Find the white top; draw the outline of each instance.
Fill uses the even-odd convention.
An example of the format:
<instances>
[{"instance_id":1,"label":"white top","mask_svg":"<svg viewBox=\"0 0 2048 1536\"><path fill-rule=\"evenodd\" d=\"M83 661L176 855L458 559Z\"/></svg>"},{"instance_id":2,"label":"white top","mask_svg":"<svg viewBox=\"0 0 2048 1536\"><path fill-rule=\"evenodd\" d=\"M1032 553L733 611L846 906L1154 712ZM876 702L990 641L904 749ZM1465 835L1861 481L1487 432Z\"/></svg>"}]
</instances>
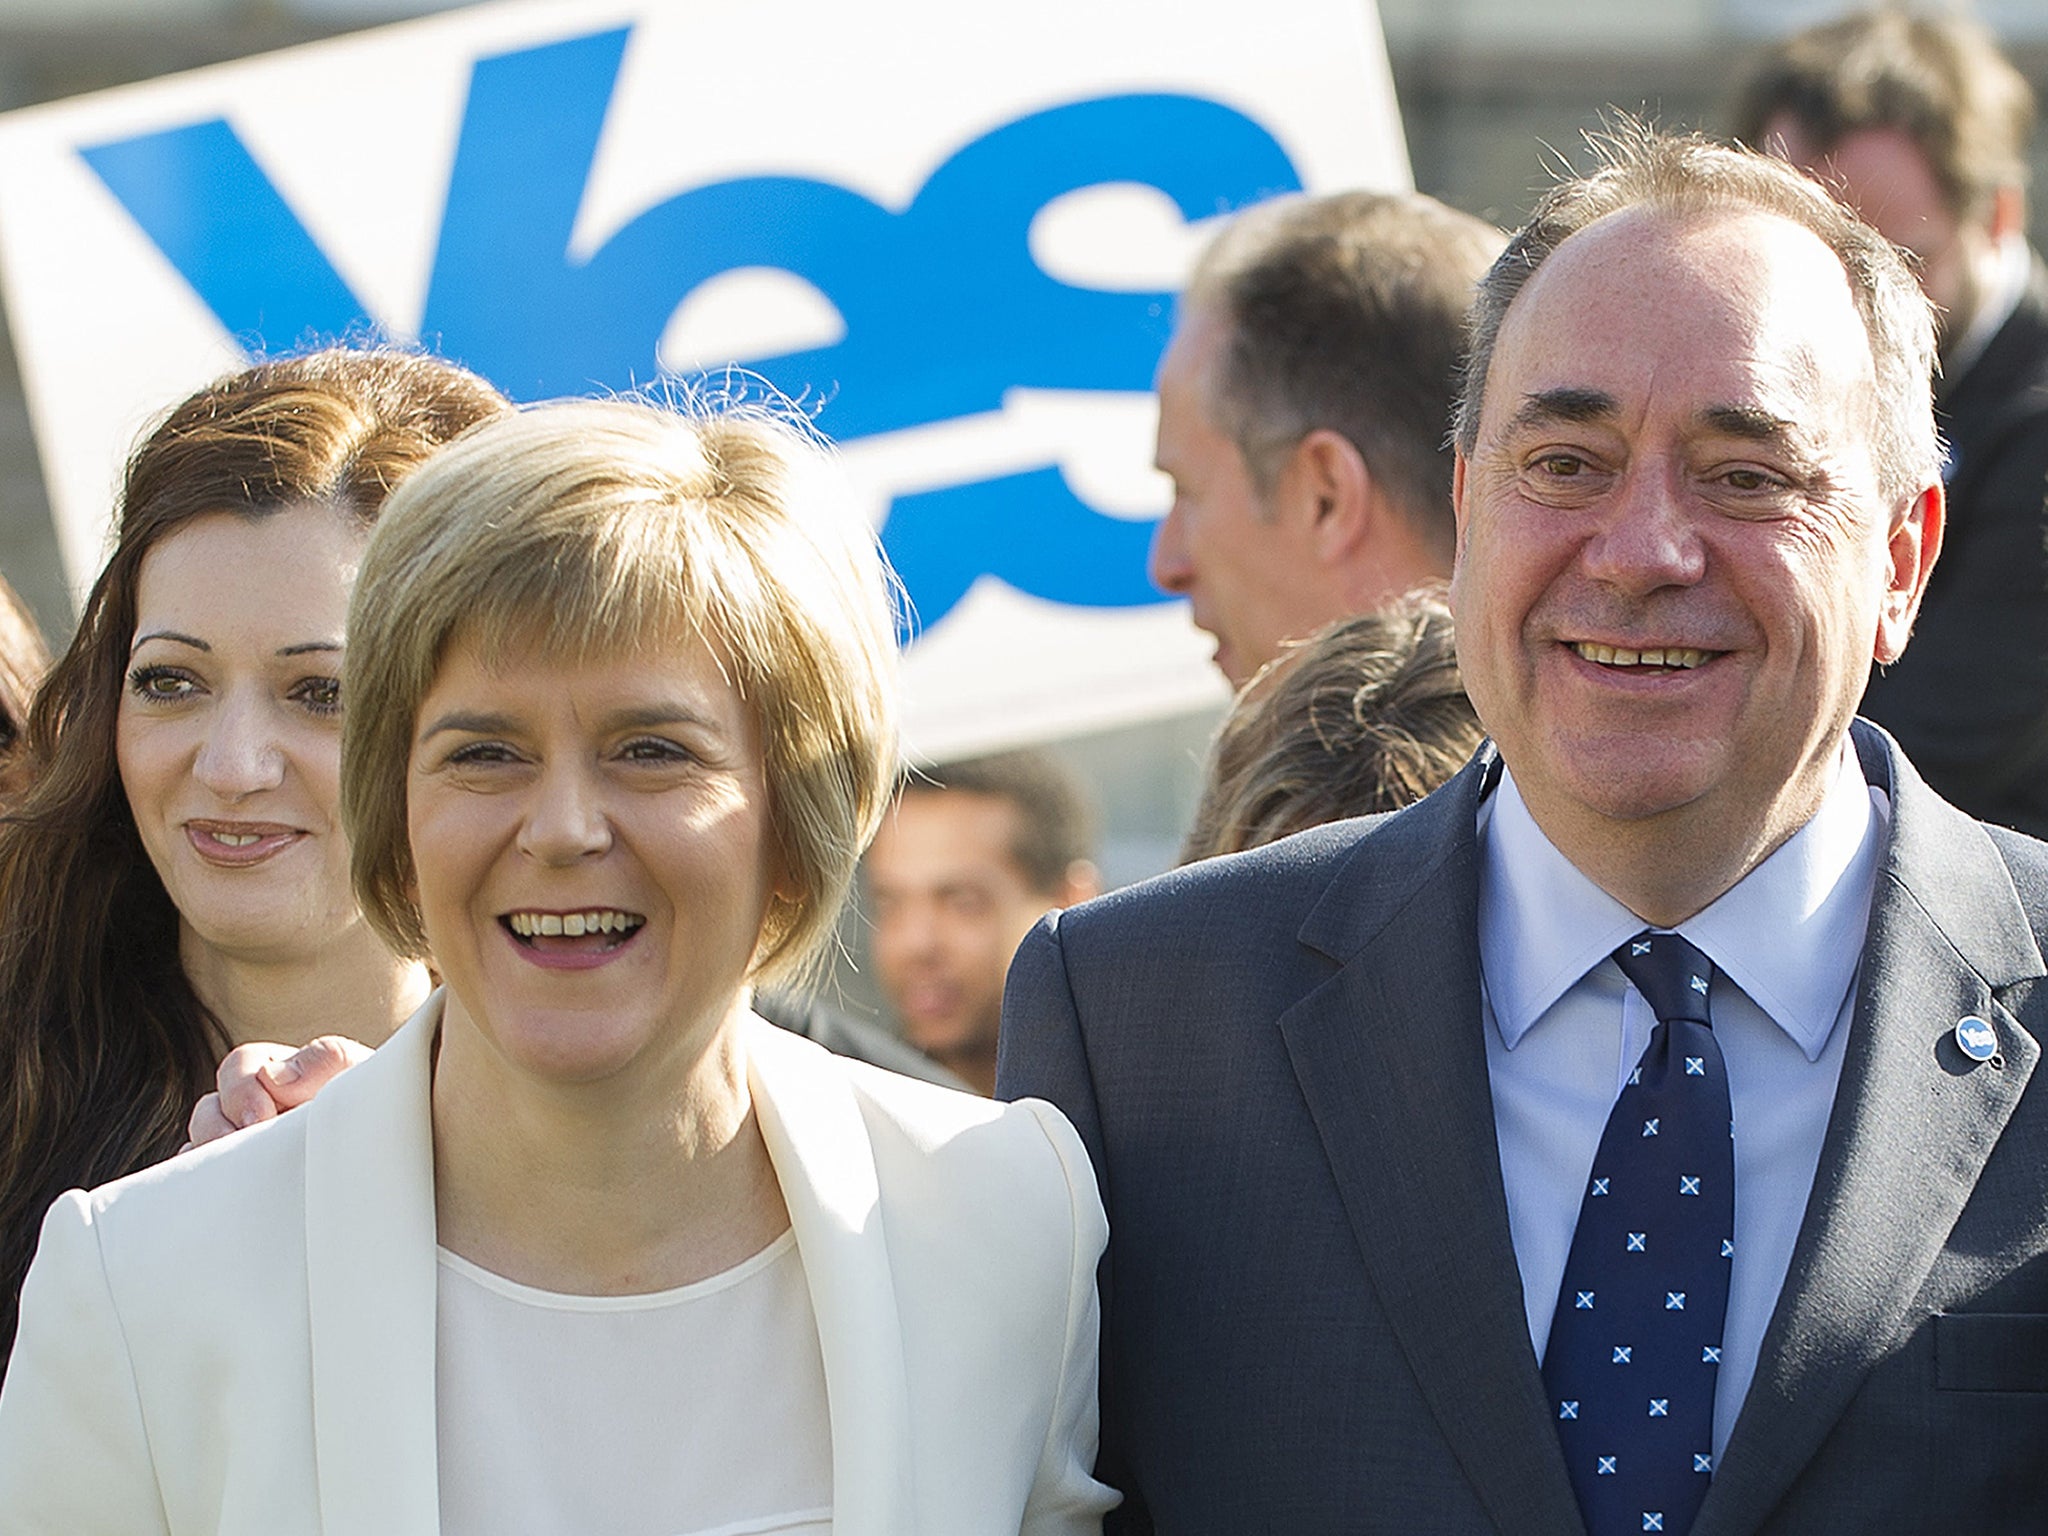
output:
<instances>
[{"instance_id":1,"label":"white top","mask_svg":"<svg viewBox=\"0 0 2048 1536\"><path fill-rule=\"evenodd\" d=\"M701 1282L654 1294L599 1297L555 1294L513 1282L439 1249L436 1385L441 1531L451 1536L829 1536L832 1517L831 1443L822 1357L804 1270L791 1231L740 1265Z\"/></svg>"},{"instance_id":2,"label":"white top","mask_svg":"<svg viewBox=\"0 0 2048 1536\"><path fill-rule=\"evenodd\" d=\"M1678 929L1717 966L1709 1006L1727 1067L1734 1129L1735 1219L1729 1298L1714 1417L1714 1454L1723 1449L1747 1391L1806 1208L1840 1074L1868 914L1890 807L1848 750L1817 814L1746 877ZM1647 925L1564 858L1538 827L1506 773L1478 818L1482 847L1479 922L1489 1075L1510 1223L1534 1351L1542 1358L1588 1175L1606 1119L1656 1022L1651 1009L1611 959L1611 951Z\"/></svg>"}]
</instances>

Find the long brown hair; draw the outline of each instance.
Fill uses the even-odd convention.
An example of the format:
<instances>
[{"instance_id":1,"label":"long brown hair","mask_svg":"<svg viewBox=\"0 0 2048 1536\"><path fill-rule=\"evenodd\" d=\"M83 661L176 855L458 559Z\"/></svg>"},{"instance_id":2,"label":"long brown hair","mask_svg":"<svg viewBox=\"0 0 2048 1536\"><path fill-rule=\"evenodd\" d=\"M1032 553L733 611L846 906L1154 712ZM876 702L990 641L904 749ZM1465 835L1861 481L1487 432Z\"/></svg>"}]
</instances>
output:
<instances>
[{"instance_id":1,"label":"long brown hair","mask_svg":"<svg viewBox=\"0 0 2048 1536\"><path fill-rule=\"evenodd\" d=\"M306 502L327 505L368 525L390 490L444 442L507 404L485 381L437 359L390 350L333 349L267 362L218 381L178 405L139 446L126 468L115 550L87 597L75 637L34 701L26 734L33 785L0 827L0 1349L12 1348L18 1294L46 1208L64 1190L117 1178L177 1151L191 1102L209 1088L227 1038L185 978L178 957L178 915L144 851L119 777L114 734L135 621L139 571L152 548L195 519L227 510L255 520Z\"/></svg>"},{"instance_id":2,"label":"long brown hair","mask_svg":"<svg viewBox=\"0 0 2048 1536\"><path fill-rule=\"evenodd\" d=\"M52 663L47 643L31 612L10 583L0 576L0 809L12 804L25 791L30 777L25 735L30 705Z\"/></svg>"}]
</instances>

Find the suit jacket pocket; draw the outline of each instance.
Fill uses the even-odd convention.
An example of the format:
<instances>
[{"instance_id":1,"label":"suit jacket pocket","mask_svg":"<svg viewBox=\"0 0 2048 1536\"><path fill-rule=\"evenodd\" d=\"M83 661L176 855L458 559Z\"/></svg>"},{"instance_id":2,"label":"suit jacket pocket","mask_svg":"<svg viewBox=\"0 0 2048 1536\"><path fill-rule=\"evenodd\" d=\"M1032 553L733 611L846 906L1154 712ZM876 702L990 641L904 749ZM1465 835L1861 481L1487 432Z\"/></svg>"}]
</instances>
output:
<instances>
[{"instance_id":1,"label":"suit jacket pocket","mask_svg":"<svg viewBox=\"0 0 2048 1536\"><path fill-rule=\"evenodd\" d=\"M1965 1391L2048 1392L2048 1314L1945 1313L1934 1317L1936 1383L1940 1389Z\"/></svg>"}]
</instances>

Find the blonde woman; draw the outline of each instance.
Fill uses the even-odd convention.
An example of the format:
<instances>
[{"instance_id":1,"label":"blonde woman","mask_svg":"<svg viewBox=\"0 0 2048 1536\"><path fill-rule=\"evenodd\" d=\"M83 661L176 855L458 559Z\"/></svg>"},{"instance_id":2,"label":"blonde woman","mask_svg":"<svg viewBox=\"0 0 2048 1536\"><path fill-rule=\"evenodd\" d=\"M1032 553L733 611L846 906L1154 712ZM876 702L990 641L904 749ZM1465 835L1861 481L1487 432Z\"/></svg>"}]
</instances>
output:
<instances>
[{"instance_id":1,"label":"blonde woman","mask_svg":"<svg viewBox=\"0 0 2048 1536\"><path fill-rule=\"evenodd\" d=\"M844 1061L753 1016L751 987L799 976L816 960L892 782L891 627L872 535L808 470L812 450L773 423L605 403L556 404L507 416L468 433L395 494L367 556L350 615L352 704L343 739L342 800L362 908L399 953L432 956L446 983L390 1042L305 1109L53 1209L24 1297L21 1339L0 1406L0 1501L16 1530L413 1532L806 1533L869 1536L1088 1533L1114 1496L1093 1480L1097 1262L1106 1234L1084 1150L1046 1105L995 1105Z\"/></svg>"}]
</instances>

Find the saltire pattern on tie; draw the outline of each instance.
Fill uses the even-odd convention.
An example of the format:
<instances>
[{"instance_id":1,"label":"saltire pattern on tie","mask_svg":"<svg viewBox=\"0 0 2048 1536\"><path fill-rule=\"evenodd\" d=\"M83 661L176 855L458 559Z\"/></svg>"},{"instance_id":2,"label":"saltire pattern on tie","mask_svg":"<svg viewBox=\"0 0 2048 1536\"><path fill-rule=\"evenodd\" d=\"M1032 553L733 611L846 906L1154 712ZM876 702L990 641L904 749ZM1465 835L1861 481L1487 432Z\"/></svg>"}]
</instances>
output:
<instances>
[{"instance_id":1,"label":"saltire pattern on tie","mask_svg":"<svg viewBox=\"0 0 2048 1536\"><path fill-rule=\"evenodd\" d=\"M1733 1151L1730 1101L1724 1062L1707 1014L1714 967L1704 954L1676 933L1646 931L1617 949L1614 959L1654 1010L1659 1023L1609 1115L1585 1191L1543 1363L1543 1375L1574 1490L1591 1536L1689 1531L1711 1480L1713 1412L1733 1250Z\"/></svg>"}]
</instances>

